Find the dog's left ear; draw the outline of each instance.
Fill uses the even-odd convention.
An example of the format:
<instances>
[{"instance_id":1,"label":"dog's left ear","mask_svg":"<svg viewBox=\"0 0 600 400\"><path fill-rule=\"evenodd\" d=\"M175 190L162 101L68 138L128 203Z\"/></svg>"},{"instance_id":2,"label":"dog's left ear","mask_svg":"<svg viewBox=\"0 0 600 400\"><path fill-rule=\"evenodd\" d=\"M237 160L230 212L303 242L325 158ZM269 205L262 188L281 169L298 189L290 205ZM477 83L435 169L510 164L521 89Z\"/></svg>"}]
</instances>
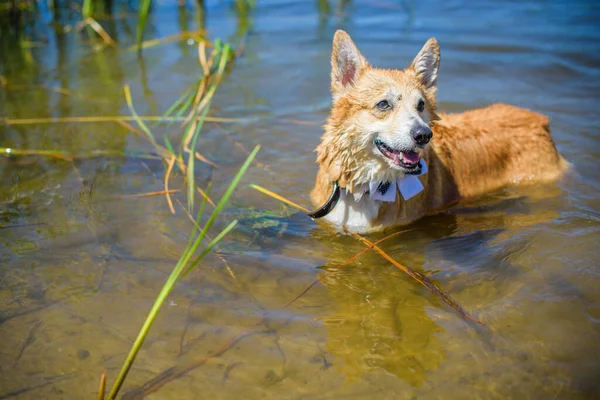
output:
<instances>
[{"instance_id":1,"label":"dog's left ear","mask_svg":"<svg viewBox=\"0 0 600 400\"><path fill-rule=\"evenodd\" d=\"M417 76L421 81L421 82L427 89L437 87L437 79L440 61L440 52L439 45L435 38L430 38L415 58L410 66L415 72Z\"/></svg>"}]
</instances>

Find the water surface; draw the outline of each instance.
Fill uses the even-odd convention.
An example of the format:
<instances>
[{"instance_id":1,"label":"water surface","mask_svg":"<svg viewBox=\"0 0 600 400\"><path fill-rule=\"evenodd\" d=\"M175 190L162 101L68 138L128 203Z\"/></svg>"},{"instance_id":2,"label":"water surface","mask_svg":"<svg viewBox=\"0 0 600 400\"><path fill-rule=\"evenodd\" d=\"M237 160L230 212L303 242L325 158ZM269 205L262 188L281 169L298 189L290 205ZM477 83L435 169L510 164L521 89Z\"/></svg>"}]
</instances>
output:
<instances>
[{"instance_id":1,"label":"water surface","mask_svg":"<svg viewBox=\"0 0 600 400\"><path fill-rule=\"evenodd\" d=\"M234 217L242 220L239 228L170 297L124 385L125 394L169 368L199 361L242 332L250 333L202 365L149 396L154 399L210 398L227 399L457 399L476 398L583 399L600 398L600 273L598 247L600 236L600 141L598 137L600 78L600 7L592 1L445 1L353 1L343 6L306 1L261 1L252 16L244 52L218 91L212 113L219 116L248 118L245 123L206 124L197 149L220 167L204 164L196 170L199 185L213 184L213 194L220 194L255 143L264 145L256 163L243 180L218 228ZM89 157L72 161L38 157L4 157L0 159L0 398L93 398L103 369L112 383L157 293L184 248L192 225L180 206L172 216L163 197L123 197L162 189L163 163L131 157ZM576 171L557 184L501 190L411 225L411 231L382 244L382 248L400 262L425 273L491 329L484 330L466 322L424 288L373 252L340 270L335 267L364 248L354 237L342 236L246 186L252 181L307 206L317 168L314 153L330 104L328 85L331 40L336 28L347 30L372 64L392 68L405 68L430 36L438 38L442 51L438 98L442 111L457 112L498 102L511 103L549 115L556 145ZM7 118L129 115L121 87L130 84L139 114L160 116L200 74L195 44L179 41L147 49L141 58L126 48L135 34L135 17L122 7L114 18L100 21L123 48L96 51L87 33L57 34L45 14L25 33L32 44L26 49L4 40L0 72L14 87L0 89L0 113ZM117 123L0 125L0 146L21 149L60 149L77 152L108 149L131 153L152 151L148 144ZM162 37L198 28L198 19L191 7L183 14L170 4L156 5L147 37ZM225 2L208 2L207 28L212 36L236 41L243 32L237 15ZM176 141L181 129L163 125L155 131ZM317 278L320 282L290 306L285 306ZM65 15L62 22L76 21L77 15ZM173 197L185 203L182 193Z\"/></svg>"}]
</instances>

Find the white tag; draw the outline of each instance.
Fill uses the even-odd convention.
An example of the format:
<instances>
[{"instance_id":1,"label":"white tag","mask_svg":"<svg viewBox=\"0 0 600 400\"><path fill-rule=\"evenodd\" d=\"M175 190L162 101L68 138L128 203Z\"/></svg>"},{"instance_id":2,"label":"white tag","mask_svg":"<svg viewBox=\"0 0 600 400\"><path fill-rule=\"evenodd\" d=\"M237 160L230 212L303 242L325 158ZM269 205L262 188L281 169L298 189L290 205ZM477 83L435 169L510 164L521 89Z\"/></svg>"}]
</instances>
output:
<instances>
[{"instance_id":1,"label":"white tag","mask_svg":"<svg viewBox=\"0 0 600 400\"><path fill-rule=\"evenodd\" d=\"M397 180L397 184L400 192L405 201L413 197L422 191L424 187L418 178L420 176L428 172L428 169L425 160L421 160L421 173L418 175L406 175L402 177Z\"/></svg>"},{"instance_id":2,"label":"white tag","mask_svg":"<svg viewBox=\"0 0 600 400\"><path fill-rule=\"evenodd\" d=\"M389 182L382 182L370 181L369 184L370 197L377 200L388 202L395 202L397 189L396 188L396 182L393 181ZM381 185L385 185L388 185L387 189L383 194L378 190Z\"/></svg>"},{"instance_id":3,"label":"white tag","mask_svg":"<svg viewBox=\"0 0 600 400\"><path fill-rule=\"evenodd\" d=\"M416 175L409 175L404 177L397 180L397 184L401 194L405 201L413 197L422 191L424 187Z\"/></svg>"},{"instance_id":4,"label":"white tag","mask_svg":"<svg viewBox=\"0 0 600 400\"><path fill-rule=\"evenodd\" d=\"M428 168L424 159L422 159L421 162L421 173L418 175L416 176L420 176L426 174L428 172Z\"/></svg>"}]
</instances>

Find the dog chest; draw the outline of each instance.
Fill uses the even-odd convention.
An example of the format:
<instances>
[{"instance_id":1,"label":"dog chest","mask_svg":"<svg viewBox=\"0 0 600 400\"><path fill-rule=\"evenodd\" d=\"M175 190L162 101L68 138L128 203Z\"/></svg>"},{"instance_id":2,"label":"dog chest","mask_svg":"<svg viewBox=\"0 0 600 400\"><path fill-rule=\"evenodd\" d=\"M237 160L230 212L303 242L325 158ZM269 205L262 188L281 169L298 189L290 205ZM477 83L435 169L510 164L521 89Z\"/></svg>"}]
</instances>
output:
<instances>
[{"instance_id":1,"label":"dog chest","mask_svg":"<svg viewBox=\"0 0 600 400\"><path fill-rule=\"evenodd\" d=\"M367 195L362 196L357 202L352 194L347 193L345 189L341 189L339 202L336 206L325 218L330 222L341 228L345 228L353 232L363 233L371 231L373 227L372 223L377 217L381 203Z\"/></svg>"}]
</instances>

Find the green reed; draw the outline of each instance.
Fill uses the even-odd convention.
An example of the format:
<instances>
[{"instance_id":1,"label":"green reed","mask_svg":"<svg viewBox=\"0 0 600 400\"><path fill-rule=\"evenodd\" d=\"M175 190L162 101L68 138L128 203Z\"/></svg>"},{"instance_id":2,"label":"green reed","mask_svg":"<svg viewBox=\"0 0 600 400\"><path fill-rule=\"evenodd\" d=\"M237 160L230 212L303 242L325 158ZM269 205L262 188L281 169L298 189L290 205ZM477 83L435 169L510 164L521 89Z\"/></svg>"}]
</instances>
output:
<instances>
[{"instance_id":1,"label":"green reed","mask_svg":"<svg viewBox=\"0 0 600 400\"><path fill-rule=\"evenodd\" d=\"M212 239L196 257L192 260L213 224L222 211L259 150L260 146L256 146L239 170L202 228L199 226L207 202L212 202L208 194L209 190L203 191L195 185L195 159L204 159L196 151L197 142L215 92L221 81L226 67L234 58L234 53L229 44L223 43L219 40L215 40L211 54L207 56L205 43L201 42L198 49L202 68L202 74L195 88L188 89L167 111L162 117L167 118L174 114L181 116L188 113L183 123L184 131L177 152L165 135L163 146L158 143L150 128L139 116L134 107L129 87L125 85L125 99L132 115L147 140L155 147L156 151L168 165L165 175L165 193L172 211L172 205L169 195L168 184L172 167L176 162L186 179L186 188L189 212L193 210L196 189L204 195L193 229L185 249L157 297L133 345L109 394L108 399L115 399L144 341L162 306L178 281L194 269L237 223L237 219L233 221ZM187 153L187 163L183 158Z\"/></svg>"},{"instance_id":2,"label":"green reed","mask_svg":"<svg viewBox=\"0 0 600 400\"><path fill-rule=\"evenodd\" d=\"M138 51L142 51L143 33L150 13L152 0L140 0L138 12L138 23L136 29L136 44ZM256 0L233 0L233 6L238 14L240 21L247 21L250 13L256 6ZM195 5L198 7L198 11L203 17L206 13L204 0L197 0ZM82 0L85 2L90 2L95 0Z\"/></svg>"},{"instance_id":3,"label":"green reed","mask_svg":"<svg viewBox=\"0 0 600 400\"><path fill-rule=\"evenodd\" d=\"M98 17L105 17L112 14L117 5L123 5L127 1L102 0L22 0L14 2L0 2L0 23L3 20L12 20L21 18L22 13L27 12L34 15L42 9L38 5L47 3L49 9L53 10L55 23L58 20L62 10L76 8L80 9L82 20ZM138 22L136 27L135 40L137 50L140 51L144 48L143 43L143 34L152 10L152 0L139 0L137 7ZM256 6L256 0L230 0L230 4L236 13L238 17L240 25L239 29L246 32L249 26L248 22L250 13ZM195 6L200 17L201 23L201 29L204 29L205 19L207 12L204 0L197 0L189 2ZM181 10L185 10L189 5L172 2ZM128 1L128 7L132 7Z\"/></svg>"},{"instance_id":4,"label":"green reed","mask_svg":"<svg viewBox=\"0 0 600 400\"><path fill-rule=\"evenodd\" d=\"M139 17L137 26L136 31L136 44L139 52L141 50L141 46L143 35L143 30L146 25L148 16L150 10L151 0L140 0Z\"/></svg>"},{"instance_id":5,"label":"green reed","mask_svg":"<svg viewBox=\"0 0 600 400\"><path fill-rule=\"evenodd\" d=\"M178 281L194 269L223 237L235 227L237 220L233 221L216 236L213 240L208 243L196 258L192 259L215 221L222 211L259 150L260 146L257 145L236 174L200 232L196 234L206 203L206 197L202 203L191 234L185 249L167 280L158 295L122 367L118 377L109 394L108 399L115 399L144 341L162 306Z\"/></svg>"},{"instance_id":6,"label":"green reed","mask_svg":"<svg viewBox=\"0 0 600 400\"><path fill-rule=\"evenodd\" d=\"M83 18L92 17L94 10L94 0L83 0L82 5L82 14ZM57 1L59 0L54 0Z\"/></svg>"}]
</instances>

